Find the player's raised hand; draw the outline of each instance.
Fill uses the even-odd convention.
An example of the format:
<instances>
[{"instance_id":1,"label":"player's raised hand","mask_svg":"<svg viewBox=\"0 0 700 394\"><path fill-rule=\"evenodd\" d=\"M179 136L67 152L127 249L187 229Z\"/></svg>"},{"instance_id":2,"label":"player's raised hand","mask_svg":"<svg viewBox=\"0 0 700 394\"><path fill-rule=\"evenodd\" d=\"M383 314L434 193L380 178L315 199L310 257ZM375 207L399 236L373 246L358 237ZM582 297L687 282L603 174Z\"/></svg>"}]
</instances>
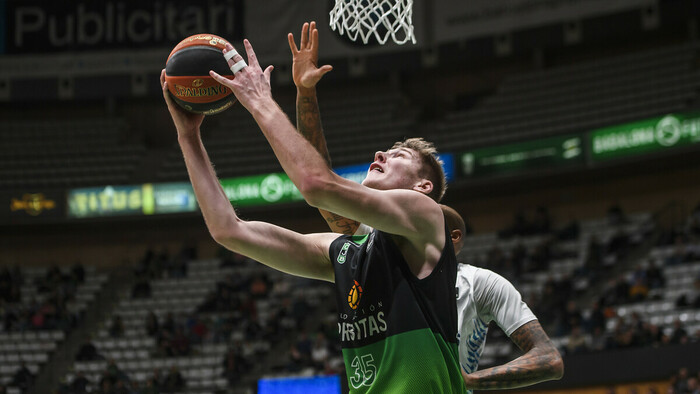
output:
<instances>
[{"instance_id":1,"label":"player's raised hand","mask_svg":"<svg viewBox=\"0 0 700 394\"><path fill-rule=\"evenodd\" d=\"M192 113L186 111L177 104L170 95L165 77L165 69L162 69L160 77L160 82L164 99L177 130L179 135L187 135L198 132L205 115Z\"/></svg>"},{"instance_id":2,"label":"player's raised hand","mask_svg":"<svg viewBox=\"0 0 700 394\"><path fill-rule=\"evenodd\" d=\"M242 58L238 53L234 56L226 56L231 51L236 50L228 43L223 51L228 63L234 72L234 78L231 80L223 77L214 71L210 71L210 75L220 83L230 88L240 103L250 111L256 108L256 104L266 102L272 99L270 80L273 66L269 66L263 71L258 61L255 53L250 42L246 39L244 44L248 58L248 65L240 68Z\"/></svg>"},{"instance_id":3,"label":"player's raised hand","mask_svg":"<svg viewBox=\"0 0 700 394\"><path fill-rule=\"evenodd\" d=\"M316 27L316 23L312 21L311 23L305 23L302 27L300 44L297 48L292 32L288 34L288 41L293 57L293 64L292 69L293 79L296 86L302 88L313 88L324 75L333 69L331 65L325 65L318 68L318 48L319 44L318 31Z\"/></svg>"}]
</instances>

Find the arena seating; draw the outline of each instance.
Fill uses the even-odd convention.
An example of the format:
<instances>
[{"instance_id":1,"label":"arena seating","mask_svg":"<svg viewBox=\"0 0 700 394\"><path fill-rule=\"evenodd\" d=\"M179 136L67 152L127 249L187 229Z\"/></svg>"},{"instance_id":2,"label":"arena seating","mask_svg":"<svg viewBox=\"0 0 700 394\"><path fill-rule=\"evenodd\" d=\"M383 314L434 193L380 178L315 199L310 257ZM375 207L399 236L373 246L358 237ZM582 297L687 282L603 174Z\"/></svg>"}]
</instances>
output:
<instances>
[{"instance_id":1,"label":"arena seating","mask_svg":"<svg viewBox=\"0 0 700 394\"><path fill-rule=\"evenodd\" d=\"M449 113L444 120L437 123L430 136L438 146L449 146L453 149L471 149L475 147L592 130L598 128L689 109L697 96L700 83L700 69L697 65L698 45L687 44L618 55L593 61L589 60L572 65L548 68L527 73L513 74L503 80L497 91L473 108Z\"/></svg>"},{"instance_id":2,"label":"arena seating","mask_svg":"<svg viewBox=\"0 0 700 394\"><path fill-rule=\"evenodd\" d=\"M174 367L178 368L186 383L186 393L208 393L229 387L244 387L255 382L254 377L264 372L262 361L280 339L293 336L295 324L283 318L295 300L304 299L309 305L317 305L328 293L328 288L319 282L300 280L278 273L248 259L239 260L234 266L222 265L222 260L194 260L189 262L186 277L172 278L165 274L151 281L151 298L132 298L131 290L122 294L118 306L104 322L92 341L101 357L91 361L77 361L65 381L71 383L79 372L87 378L93 388L97 386L112 360L133 386L145 387L158 370L161 379ZM176 325L186 333L190 349L186 354L164 354L156 336L149 336L145 326L146 318L151 311L155 314L162 327L170 314ZM233 283L243 286L233 297L252 302L251 311L233 308L213 311L204 305L220 296L221 287ZM225 355L234 347L240 350L242 359L252 368L232 386L226 378L224 367ZM251 291L247 286L262 276L267 277L272 287L255 299L246 298ZM208 334L201 342L193 341L189 326L195 319L206 324ZM114 316L119 316L123 323L123 333L115 337L109 332ZM273 355L274 360L284 362L287 349L285 345ZM228 330L221 328L230 322L236 323ZM277 333L276 329L285 329L284 333Z\"/></svg>"},{"instance_id":3,"label":"arena seating","mask_svg":"<svg viewBox=\"0 0 700 394\"><path fill-rule=\"evenodd\" d=\"M48 277L48 273L56 271L47 267L23 268L19 271L21 276L21 299L15 302L4 302L3 322L0 333L0 383L9 387L9 393L18 390L12 384L13 376L23 363L35 376L74 326L80 324L82 315L98 294L108 278L106 274L98 272L95 267L87 266L84 270L84 281L80 282L76 277L73 270L63 269L58 271L64 279L58 279L54 276Z\"/></svg>"},{"instance_id":4,"label":"arena seating","mask_svg":"<svg viewBox=\"0 0 700 394\"><path fill-rule=\"evenodd\" d=\"M123 141L124 133L128 126L122 119L93 119L67 120L38 120L0 121L0 190L23 190L32 189L41 190L77 186L95 186L127 182L145 154L145 147L140 144Z\"/></svg>"}]
</instances>

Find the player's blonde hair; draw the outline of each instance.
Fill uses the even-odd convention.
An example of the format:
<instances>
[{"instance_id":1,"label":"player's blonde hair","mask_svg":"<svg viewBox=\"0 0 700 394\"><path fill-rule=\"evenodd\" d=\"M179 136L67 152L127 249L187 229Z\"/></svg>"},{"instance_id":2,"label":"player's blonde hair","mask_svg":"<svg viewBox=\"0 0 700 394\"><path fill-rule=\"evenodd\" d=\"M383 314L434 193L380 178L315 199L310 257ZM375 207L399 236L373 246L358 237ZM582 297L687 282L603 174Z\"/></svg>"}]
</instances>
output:
<instances>
[{"instance_id":1,"label":"player's blonde hair","mask_svg":"<svg viewBox=\"0 0 700 394\"><path fill-rule=\"evenodd\" d=\"M422 138L409 138L405 140L395 143L392 149L407 148L412 150L418 153L422 160L421 170L419 175L431 181L433 185L433 190L427 195L438 203L443 197L447 187L446 177L442 166L443 162L438 158L436 149L433 143L426 141Z\"/></svg>"}]
</instances>

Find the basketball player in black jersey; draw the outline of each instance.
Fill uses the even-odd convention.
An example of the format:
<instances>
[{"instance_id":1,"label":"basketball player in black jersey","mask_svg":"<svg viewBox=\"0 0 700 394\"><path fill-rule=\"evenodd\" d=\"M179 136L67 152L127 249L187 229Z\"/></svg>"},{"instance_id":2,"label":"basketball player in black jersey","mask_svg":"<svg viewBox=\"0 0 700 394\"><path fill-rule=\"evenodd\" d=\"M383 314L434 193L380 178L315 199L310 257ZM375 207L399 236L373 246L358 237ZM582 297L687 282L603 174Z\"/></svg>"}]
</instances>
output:
<instances>
[{"instance_id":1,"label":"basketball player in black jersey","mask_svg":"<svg viewBox=\"0 0 700 394\"><path fill-rule=\"evenodd\" d=\"M164 97L176 128L188 173L209 230L215 240L226 247L282 271L305 277L334 281L339 312L339 328L349 385L352 392L405 393L466 393L458 361L456 337L456 303L454 292L456 264L454 251L441 209L437 202L445 191L445 177L432 145L420 139L411 139L398 143L386 152L377 152L363 185L338 177L312 145L299 134L272 97L269 82L272 66L262 70L250 43L244 40L249 65L236 73L233 81L211 73L219 82L232 89L238 100L254 117L285 171L309 204L367 224L373 229L370 233L356 237L330 233L302 235L268 223L243 221L238 218L219 183L201 139L200 130L203 116L184 112L169 97L163 74L161 80ZM235 56L228 64L234 66Z\"/></svg>"}]
</instances>

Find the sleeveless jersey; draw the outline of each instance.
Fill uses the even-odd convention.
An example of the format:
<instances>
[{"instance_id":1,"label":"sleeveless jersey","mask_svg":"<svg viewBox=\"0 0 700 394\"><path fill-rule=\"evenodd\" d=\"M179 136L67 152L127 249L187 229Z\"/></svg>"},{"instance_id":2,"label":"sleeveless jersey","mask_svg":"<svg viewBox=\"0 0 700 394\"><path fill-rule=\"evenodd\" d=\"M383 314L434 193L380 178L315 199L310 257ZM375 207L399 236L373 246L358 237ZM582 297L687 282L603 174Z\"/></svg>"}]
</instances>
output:
<instances>
[{"instance_id":1,"label":"sleeveless jersey","mask_svg":"<svg viewBox=\"0 0 700 394\"><path fill-rule=\"evenodd\" d=\"M374 229L367 235L339 236L330 246L330 257L334 266L336 299L339 313L339 331L349 387L352 393L467 393L460 373L457 346L457 324L455 290L457 264L449 234L446 232L446 242L439 261L431 274L423 279L418 279L410 270L399 248L389 234Z\"/></svg>"},{"instance_id":2,"label":"sleeveless jersey","mask_svg":"<svg viewBox=\"0 0 700 394\"><path fill-rule=\"evenodd\" d=\"M529 307L523 302L520 294L510 282L501 276L489 270L479 268L466 264L459 264L457 276L457 297L459 354L461 366L465 372L470 373L476 371L484 348L489 323L494 320L509 337L513 332L526 323L537 319Z\"/></svg>"}]
</instances>

